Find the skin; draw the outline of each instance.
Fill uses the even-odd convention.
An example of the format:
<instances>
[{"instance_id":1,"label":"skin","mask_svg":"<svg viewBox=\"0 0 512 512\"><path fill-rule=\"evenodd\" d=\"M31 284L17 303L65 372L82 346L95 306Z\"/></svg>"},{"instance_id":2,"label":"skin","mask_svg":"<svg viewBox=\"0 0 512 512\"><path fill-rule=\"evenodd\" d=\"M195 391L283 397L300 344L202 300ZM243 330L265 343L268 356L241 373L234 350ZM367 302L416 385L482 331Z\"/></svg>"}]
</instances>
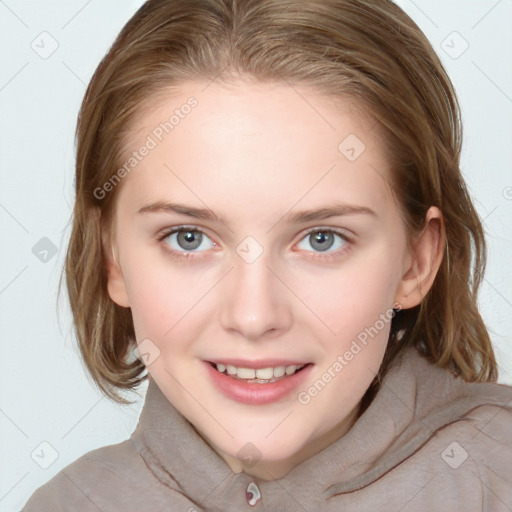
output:
<instances>
[{"instance_id":1,"label":"skin","mask_svg":"<svg viewBox=\"0 0 512 512\"><path fill-rule=\"evenodd\" d=\"M312 386L351 345L352 341L397 302L405 309L418 305L430 288L442 259L445 237L441 211L432 206L427 213L425 230L415 238L413 250L408 249L405 227L390 187L390 174L383 147L374 124L345 101L336 103L310 89L240 81L230 86L188 81L161 99L157 107L142 112L130 137L127 154L141 146L154 128L193 95L199 104L124 178L117 192L113 237L103 236L108 253L109 297L121 306L131 308L138 344L148 337L160 353L147 369L166 397L189 421L234 472L242 471L265 480L279 478L344 435L356 420L360 400L380 367L389 335L390 322L306 405L299 403L296 395ZM212 386L201 361L224 357L255 359L270 357L294 359L315 363L307 383L281 401L264 405L245 405L229 399ZM323 207L336 201L371 208L375 215L357 213L297 224L287 223L287 216L299 210ZM170 201L213 210L223 221L199 219L176 213L137 213L141 207L157 201ZM175 235L157 241L166 230L184 224L203 232L203 242L194 252ZM357 159L351 162L337 149L341 141L352 132L367 146ZM237 248L248 235L254 238L264 252L250 264L237 254ZM308 233L315 228L339 230L349 241L335 234L333 244L322 251ZM255 465L246 466L237 454L249 442L256 446L262 457ZM191 257L171 256L169 248Z\"/></svg>"}]
</instances>

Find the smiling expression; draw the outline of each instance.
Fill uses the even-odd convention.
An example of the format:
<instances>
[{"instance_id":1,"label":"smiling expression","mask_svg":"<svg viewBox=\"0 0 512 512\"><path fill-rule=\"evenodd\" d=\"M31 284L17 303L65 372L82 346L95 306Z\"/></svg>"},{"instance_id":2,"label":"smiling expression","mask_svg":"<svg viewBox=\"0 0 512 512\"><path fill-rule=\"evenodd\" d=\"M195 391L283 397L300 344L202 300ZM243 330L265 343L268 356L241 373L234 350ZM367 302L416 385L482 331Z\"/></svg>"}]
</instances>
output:
<instances>
[{"instance_id":1,"label":"smiling expression","mask_svg":"<svg viewBox=\"0 0 512 512\"><path fill-rule=\"evenodd\" d=\"M266 479L279 477L344 434L354 422L359 402L378 370L386 349L390 324L386 323L340 371L331 370L332 379L305 404L298 399L353 346L352 342L403 298L403 278L411 263L404 224L390 188L390 171L374 124L347 103L336 103L310 90L281 84L241 83L229 87L189 81L160 101L158 107L143 112L131 133L126 157L146 142L149 134L156 143L118 187L115 211L115 255L118 265L109 269L109 294L116 303L131 308L137 341L149 343L157 355L147 369L163 393L235 471L247 470L239 459L248 442L256 447L261 460L249 471ZM300 364L309 365L293 377L298 382L274 398L242 401L222 389L232 381L243 391L244 384L212 368L211 361L255 369ZM198 104L167 133L154 130L193 95Z\"/></svg>"}]
</instances>

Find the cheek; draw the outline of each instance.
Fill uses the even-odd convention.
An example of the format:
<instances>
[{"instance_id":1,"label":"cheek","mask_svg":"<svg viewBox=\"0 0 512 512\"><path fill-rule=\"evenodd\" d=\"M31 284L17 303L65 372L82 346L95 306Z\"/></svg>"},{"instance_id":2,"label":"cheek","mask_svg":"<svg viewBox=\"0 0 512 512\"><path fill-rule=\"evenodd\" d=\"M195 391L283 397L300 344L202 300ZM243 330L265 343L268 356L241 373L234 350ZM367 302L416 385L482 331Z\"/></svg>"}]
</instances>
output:
<instances>
[{"instance_id":1,"label":"cheek","mask_svg":"<svg viewBox=\"0 0 512 512\"><path fill-rule=\"evenodd\" d=\"M339 339L348 340L355 336L362 330L373 325L380 317L380 315L389 312L394 300L398 279L400 274L397 262L397 255L389 247L379 244L364 253L360 253L340 264L339 269L331 270L323 274L318 274L315 279L303 283L302 296L309 309L329 327Z\"/></svg>"},{"instance_id":2,"label":"cheek","mask_svg":"<svg viewBox=\"0 0 512 512\"><path fill-rule=\"evenodd\" d=\"M128 276L128 292L137 339L149 338L162 348L170 346L169 340L193 338L194 325L197 326L204 304L201 298L206 295L212 284L201 272L193 271L165 261L153 258L148 263L144 263L144 258L138 258L133 260ZM174 341L172 347L178 347Z\"/></svg>"},{"instance_id":3,"label":"cheek","mask_svg":"<svg viewBox=\"0 0 512 512\"><path fill-rule=\"evenodd\" d=\"M161 268L161 264L153 258L149 258L142 250L140 253L131 254L130 259L126 258L124 268L125 281L132 312L137 339L143 338L160 339L172 326L176 322L175 317L181 309L179 297L183 298L184 291L180 286L180 280L176 281L169 272Z\"/></svg>"}]
</instances>

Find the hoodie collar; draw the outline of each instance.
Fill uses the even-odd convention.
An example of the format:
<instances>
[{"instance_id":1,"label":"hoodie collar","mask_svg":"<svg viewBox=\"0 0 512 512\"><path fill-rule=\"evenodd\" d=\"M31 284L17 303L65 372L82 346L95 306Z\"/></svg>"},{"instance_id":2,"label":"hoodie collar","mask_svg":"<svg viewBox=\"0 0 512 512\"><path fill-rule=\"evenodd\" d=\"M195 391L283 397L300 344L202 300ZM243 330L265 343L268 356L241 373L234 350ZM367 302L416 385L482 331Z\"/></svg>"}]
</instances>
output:
<instances>
[{"instance_id":1,"label":"hoodie collar","mask_svg":"<svg viewBox=\"0 0 512 512\"><path fill-rule=\"evenodd\" d=\"M271 500L269 496L294 492L294 497L304 506L315 497L322 501L339 494L356 490L369 485L413 453L441 427L458 419L476 404L474 395L482 388L474 388L479 384L468 384L445 369L438 368L426 360L413 346L404 350L391 365L373 401L345 435L320 452L295 467L285 476L274 481L265 481L244 473L233 473L221 457L209 446L192 425L166 398L151 377L138 425L131 438L149 468L163 484L180 491L197 504L208 503L208 508L221 507L229 502L235 508L247 506L253 484L268 504ZM486 403L492 402L492 398L484 393Z\"/></svg>"}]
</instances>

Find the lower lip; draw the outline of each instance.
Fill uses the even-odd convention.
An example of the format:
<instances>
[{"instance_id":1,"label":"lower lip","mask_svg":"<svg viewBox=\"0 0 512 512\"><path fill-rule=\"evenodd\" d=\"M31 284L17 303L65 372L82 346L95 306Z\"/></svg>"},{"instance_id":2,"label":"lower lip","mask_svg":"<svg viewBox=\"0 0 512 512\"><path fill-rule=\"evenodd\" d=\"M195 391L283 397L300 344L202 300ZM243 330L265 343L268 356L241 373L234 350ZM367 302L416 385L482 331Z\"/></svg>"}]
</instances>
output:
<instances>
[{"instance_id":1,"label":"lower lip","mask_svg":"<svg viewBox=\"0 0 512 512\"><path fill-rule=\"evenodd\" d=\"M257 383L249 383L237 380L225 374L218 372L208 361L203 361L206 367L212 381L219 390L226 396L231 399L241 403L253 405L260 405L275 402L287 396L308 378L314 364L310 363L301 370L293 375L272 383L263 384Z\"/></svg>"}]
</instances>

